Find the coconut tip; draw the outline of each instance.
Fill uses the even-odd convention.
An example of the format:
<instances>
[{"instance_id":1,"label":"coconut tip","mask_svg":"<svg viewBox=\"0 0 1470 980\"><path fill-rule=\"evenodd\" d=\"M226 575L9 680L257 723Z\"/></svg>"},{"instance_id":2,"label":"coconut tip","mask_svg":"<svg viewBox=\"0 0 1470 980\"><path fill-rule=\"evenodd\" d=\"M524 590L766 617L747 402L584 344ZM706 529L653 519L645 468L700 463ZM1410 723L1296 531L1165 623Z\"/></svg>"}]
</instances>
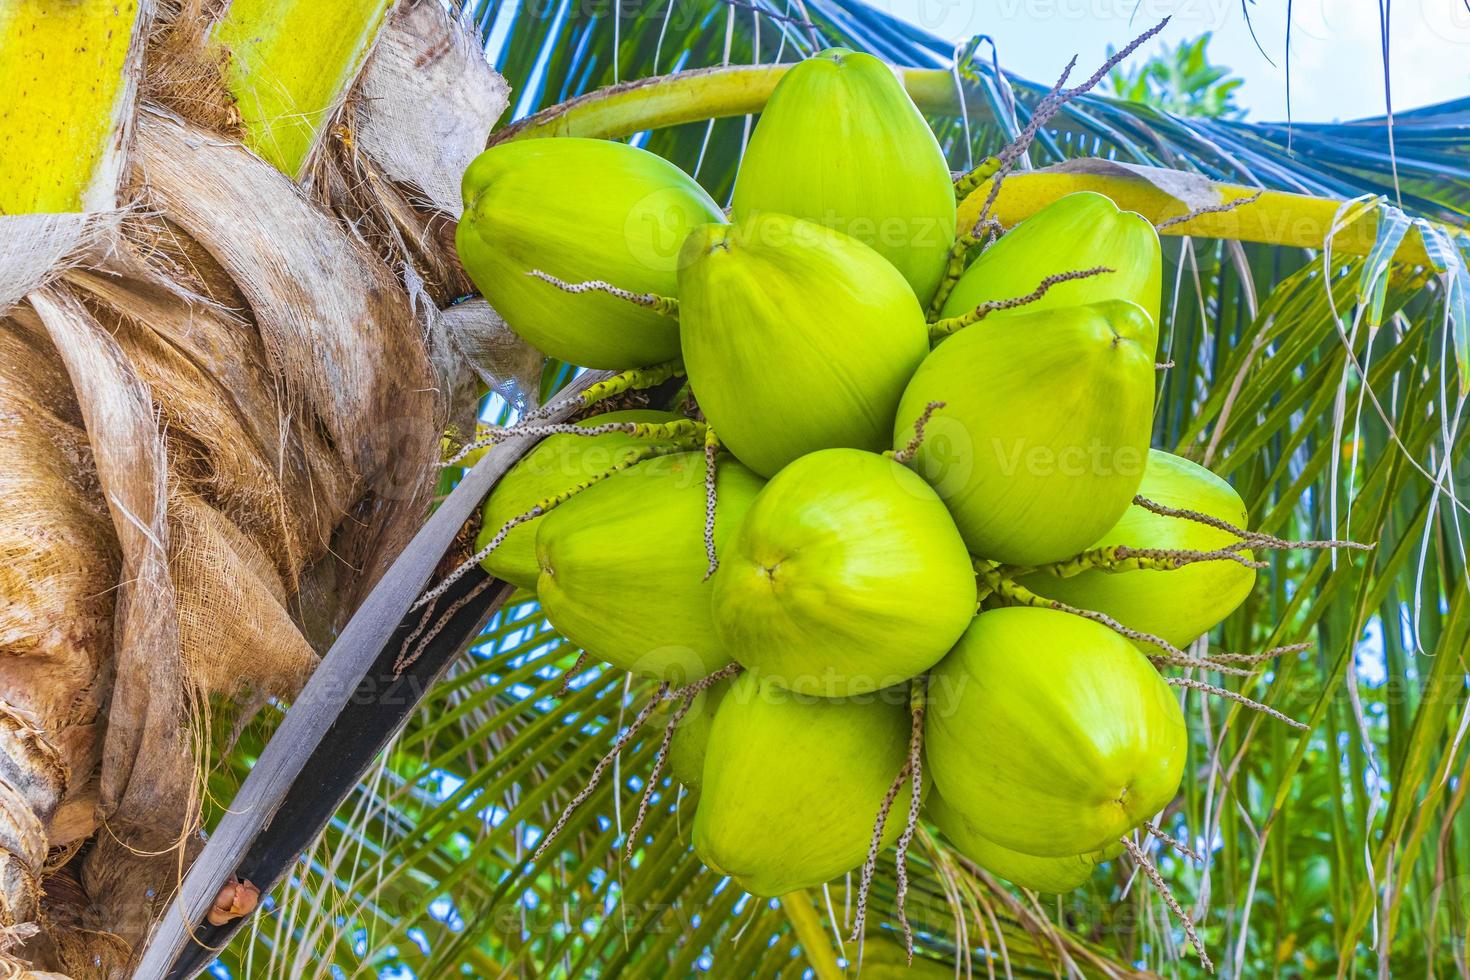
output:
<instances>
[{"instance_id":1,"label":"coconut tip","mask_svg":"<svg viewBox=\"0 0 1470 980\"><path fill-rule=\"evenodd\" d=\"M1148 352L1151 360L1157 343L1157 328L1153 318L1142 306L1129 300L1115 299L1092 304L1093 310L1101 317L1107 332L1102 335L1114 349L1124 342L1133 342Z\"/></svg>"},{"instance_id":2,"label":"coconut tip","mask_svg":"<svg viewBox=\"0 0 1470 980\"><path fill-rule=\"evenodd\" d=\"M711 222L696 227L689 232L680 248L679 269L685 269L709 255L721 251L729 251L733 226L723 222Z\"/></svg>"},{"instance_id":3,"label":"coconut tip","mask_svg":"<svg viewBox=\"0 0 1470 980\"><path fill-rule=\"evenodd\" d=\"M834 46L823 50L813 55L809 60L829 62L840 67L857 54L853 49L840 46Z\"/></svg>"}]
</instances>

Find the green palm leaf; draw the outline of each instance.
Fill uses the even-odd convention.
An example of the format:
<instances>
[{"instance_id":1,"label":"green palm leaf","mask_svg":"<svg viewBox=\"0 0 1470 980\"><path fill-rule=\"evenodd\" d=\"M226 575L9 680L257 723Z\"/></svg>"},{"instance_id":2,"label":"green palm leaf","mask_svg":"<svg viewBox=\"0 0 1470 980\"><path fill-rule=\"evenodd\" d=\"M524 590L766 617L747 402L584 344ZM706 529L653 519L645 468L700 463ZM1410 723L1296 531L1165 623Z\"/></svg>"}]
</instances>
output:
<instances>
[{"instance_id":1,"label":"green palm leaf","mask_svg":"<svg viewBox=\"0 0 1470 980\"><path fill-rule=\"evenodd\" d=\"M1234 703L1190 694L1191 775L1165 826L1210 853L1204 869L1164 851L1156 858L1186 907L1199 907L1201 933L1224 972L1239 976L1309 976L1378 969L1416 976L1463 966L1470 845L1463 814L1470 611L1464 543L1470 464L1463 410L1470 359L1464 240L1422 227L1439 271L1402 268L1389 260L1413 216L1460 226L1470 209L1470 165L1462 136L1470 103L1453 103L1395 117L1396 161L1386 155L1385 121L1297 127L1179 118L1098 95L1069 105L1031 151L1035 166L1087 155L1192 170L1215 179L1338 197L1381 194L1377 249L1363 257L1198 239L1168 239L1165 351L1176 366L1161 375L1154 443L1206 462L1239 488L1260 528L1286 537L1338 537L1378 543L1372 554L1279 553L1251 599L1217 631L1222 648L1249 650L1308 640L1313 649L1275 661L1251 678L1208 677L1312 723L1305 737ZM648 691L599 666L580 674L565 698L554 694L577 655L526 598L509 606L423 705L273 901L220 961L234 976L666 975L801 976L825 957L855 964L858 950L844 938L853 899L843 882L808 895L810 910L752 898L701 866L687 845L695 798L666 781L632 859L621 859L622 840L655 751L659 726L633 741L542 862L529 854ZM864 48L902 65L947 68L949 47L853 0L728 3L700 0L608 6L503 1L467 5L494 62L512 83L516 118L606 85L713 65L788 62L835 43ZM913 860L910 902L922 969L1031 976L1198 972L1156 896L1113 861L1080 893L1047 903L1007 889L925 834ZM1001 74L959 51L960 114L932 120L957 171L995 150L1024 124L1045 87ZM639 133L633 139L693 172L717 198L728 195L751 118L742 116ZM892 857L880 866L863 961L871 976L906 975L894 939ZM227 801L273 726L270 717L247 728L211 781L215 800Z\"/></svg>"}]
</instances>

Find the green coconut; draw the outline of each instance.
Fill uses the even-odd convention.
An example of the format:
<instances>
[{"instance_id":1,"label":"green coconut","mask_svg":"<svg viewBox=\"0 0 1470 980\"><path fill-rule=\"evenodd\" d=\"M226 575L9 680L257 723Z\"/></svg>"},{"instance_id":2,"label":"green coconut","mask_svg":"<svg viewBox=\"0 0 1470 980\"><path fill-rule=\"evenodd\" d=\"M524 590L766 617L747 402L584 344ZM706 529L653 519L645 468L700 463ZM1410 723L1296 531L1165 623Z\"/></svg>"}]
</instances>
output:
<instances>
[{"instance_id":1,"label":"green coconut","mask_svg":"<svg viewBox=\"0 0 1470 980\"><path fill-rule=\"evenodd\" d=\"M703 532L705 517L705 461L702 453L681 453L647 460L595 484L541 518L536 543L538 567L537 593L548 620L562 635L591 654L621 669L673 683L688 683L730 663L714 632ZM724 456L716 464L718 501L714 532L717 548L727 541L764 482L734 460Z\"/></svg>"},{"instance_id":2,"label":"green coconut","mask_svg":"<svg viewBox=\"0 0 1470 980\"><path fill-rule=\"evenodd\" d=\"M747 672L736 679L718 707L710 732L693 834L694 847L703 862L756 896L776 896L823 883L860 865L868 850L877 813L891 783L906 762L911 725L906 692L894 691L889 696L849 700L804 698ZM882 839L891 844L901 832L912 795L906 783L892 806Z\"/></svg>"},{"instance_id":3,"label":"green coconut","mask_svg":"<svg viewBox=\"0 0 1470 980\"><path fill-rule=\"evenodd\" d=\"M931 790L924 802L925 814L960 852L986 870L1018 886L1045 893L1064 893L1074 890L1088 881L1097 865L1106 858L1103 851L1056 857L1035 856L1006 848L989 840L979 833L963 815L948 805L938 793Z\"/></svg>"},{"instance_id":4,"label":"green coconut","mask_svg":"<svg viewBox=\"0 0 1470 980\"><path fill-rule=\"evenodd\" d=\"M909 377L928 351L928 334L921 308L901 274L879 254L853 238L795 217L765 212L733 225L709 224L691 234L685 244L679 276L681 342L689 379L704 413L724 443L746 466L767 477L805 453L834 447L880 450L886 448L899 398Z\"/></svg>"},{"instance_id":5,"label":"green coconut","mask_svg":"<svg viewBox=\"0 0 1470 980\"><path fill-rule=\"evenodd\" d=\"M497 483L484 504L481 529L476 542L476 551L484 547L506 522L531 510L535 505L592 478L651 445L650 439L624 432L610 432L595 436L553 435L541 441ZM539 574L535 546L539 518L514 527L495 550L481 562L486 571L521 588L534 591ZM649 410L629 410L601 414L575 423L583 428L614 423L668 423L682 418L678 414Z\"/></svg>"},{"instance_id":6,"label":"green coconut","mask_svg":"<svg viewBox=\"0 0 1470 980\"><path fill-rule=\"evenodd\" d=\"M723 219L721 210L694 180L657 155L620 142L559 137L511 141L489 148L473 161L462 179L465 210L455 235L461 263L482 293L513 330L548 355L592 368L626 368L666 361L679 355L677 321L598 291L573 294L527 274L534 269L572 283L600 279L636 293L673 294L680 243L692 228Z\"/></svg>"},{"instance_id":7,"label":"green coconut","mask_svg":"<svg viewBox=\"0 0 1470 980\"><path fill-rule=\"evenodd\" d=\"M1077 192L1058 199L1002 236L965 270L941 310L944 317L963 315L984 302L1026 296L1047 276L1099 267L1110 268L1112 272L1055 285L1042 298L1015 311L998 311L992 318L1120 299L1139 304L1155 324L1159 323L1162 271L1159 237L1151 222L1134 212L1120 210L1111 199L1095 192Z\"/></svg>"},{"instance_id":8,"label":"green coconut","mask_svg":"<svg viewBox=\"0 0 1470 980\"><path fill-rule=\"evenodd\" d=\"M1128 627L1163 638L1176 647L1184 647L1218 624L1241 604L1253 589L1257 571L1229 559L1192 563L1176 570L1088 571L1067 579L1041 574L1024 577L1020 583L1032 591L1076 606L1105 613ZM1151 450L1139 494L1170 508L1192 510L1244 528L1249 518L1244 501L1228 483L1201 465L1160 450ZM1234 534L1190 520L1159 515L1133 504L1094 547L1123 545L1144 549L1215 551L1239 542Z\"/></svg>"},{"instance_id":9,"label":"green coconut","mask_svg":"<svg viewBox=\"0 0 1470 980\"><path fill-rule=\"evenodd\" d=\"M1159 811L1176 795L1188 747L1184 720L1171 688L1137 648L1098 622L1047 609L1016 607L991 610L979 615L951 653L930 673L925 752L936 788L981 836L1009 849L1046 858L1087 854L1108 846Z\"/></svg>"},{"instance_id":10,"label":"green coconut","mask_svg":"<svg viewBox=\"0 0 1470 980\"><path fill-rule=\"evenodd\" d=\"M927 305L941 278L956 229L956 200L947 161L931 129L890 66L869 54L834 47L792 67L773 90L750 139L733 189L732 212L737 219L770 210L815 221L853 236L877 250L903 274L920 300Z\"/></svg>"},{"instance_id":11,"label":"green coconut","mask_svg":"<svg viewBox=\"0 0 1470 980\"><path fill-rule=\"evenodd\" d=\"M915 459L916 469L938 490L973 553L1008 564L1035 565L1069 557L1091 545L1123 515L1143 479L1152 424L1155 329L1147 313L1134 303L1111 301L1091 305L1043 311L973 325L944 340L921 364L903 394L893 434L896 448L910 443L915 424L931 401L945 403L931 419Z\"/></svg>"},{"instance_id":12,"label":"green coconut","mask_svg":"<svg viewBox=\"0 0 1470 980\"><path fill-rule=\"evenodd\" d=\"M803 456L777 473L756 498L722 557L714 583L714 620L723 647L736 661L792 691L841 698L892 686L927 670L944 656L974 618L977 596L974 570L963 540L938 495L910 469L881 455L850 449L830 449Z\"/></svg>"},{"instance_id":13,"label":"green coconut","mask_svg":"<svg viewBox=\"0 0 1470 980\"><path fill-rule=\"evenodd\" d=\"M698 787L701 783L709 736L715 713L731 685L731 681L723 680L696 694L689 711L678 725L669 746L668 765L673 776L687 786ZM678 703L670 701L671 711Z\"/></svg>"}]
</instances>

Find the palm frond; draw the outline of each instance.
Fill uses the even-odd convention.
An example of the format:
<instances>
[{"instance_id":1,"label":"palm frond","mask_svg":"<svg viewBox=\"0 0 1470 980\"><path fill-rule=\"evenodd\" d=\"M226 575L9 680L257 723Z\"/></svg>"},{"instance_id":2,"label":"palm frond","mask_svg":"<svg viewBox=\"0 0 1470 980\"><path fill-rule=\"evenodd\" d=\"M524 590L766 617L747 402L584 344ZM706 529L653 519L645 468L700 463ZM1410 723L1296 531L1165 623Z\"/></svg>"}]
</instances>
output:
<instances>
[{"instance_id":1,"label":"palm frond","mask_svg":"<svg viewBox=\"0 0 1470 980\"><path fill-rule=\"evenodd\" d=\"M1187 237L1167 243L1165 353L1176 365L1161 375L1154 443L1207 463L1241 491L1259 528L1286 537L1343 537L1377 544L1369 556L1278 553L1251 598L1212 638L1221 649L1256 650L1306 640L1313 649L1268 662L1252 677L1195 676L1265 701L1313 726L1304 736L1232 702L1186 694L1193 739L1189 778L1162 825L1207 855L1203 868L1149 846L1226 974L1311 976L1378 968L1415 977L1464 970L1470 840L1464 812L1470 607L1465 546L1470 447L1463 416L1466 391L1465 239L1437 233L1426 240L1442 269L1405 268L1388 260L1415 217L1461 225L1470 208L1465 102L1395 116L1396 186L1381 119L1319 127L1182 119L1097 95L1070 104L1032 150L1033 166L1087 155L1192 170L1215 179L1344 198L1380 194L1377 248L1364 257ZM810 960L782 904L752 898L700 865L687 846L694 798L666 780L632 859L617 856L657 742L657 727L633 742L542 863L528 855L647 693L642 684L594 666L553 696L577 654L526 598L507 607L414 717L254 927L221 961L234 976L419 975L804 975ZM529 6L497 0L468 5L496 65L514 84L515 118L608 84L710 65L784 63L837 43L867 49L899 64L954 71L962 113L933 119L956 170L984 157L1024 125L1045 87L1007 75L854 0L723 2ZM1174 976L1198 971L1162 906L1124 862L1110 862L1084 890L1054 903L1008 889L927 836L912 873L921 972L1132 975L1142 964ZM727 195L752 119L744 116L659 129L631 137L693 172L715 196ZM892 939L892 864L881 867L863 965L872 975L901 975ZM810 898L840 966L854 963L848 890L837 883ZM269 718L247 730L213 786L226 801L272 727Z\"/></svg>"}]
</instances>

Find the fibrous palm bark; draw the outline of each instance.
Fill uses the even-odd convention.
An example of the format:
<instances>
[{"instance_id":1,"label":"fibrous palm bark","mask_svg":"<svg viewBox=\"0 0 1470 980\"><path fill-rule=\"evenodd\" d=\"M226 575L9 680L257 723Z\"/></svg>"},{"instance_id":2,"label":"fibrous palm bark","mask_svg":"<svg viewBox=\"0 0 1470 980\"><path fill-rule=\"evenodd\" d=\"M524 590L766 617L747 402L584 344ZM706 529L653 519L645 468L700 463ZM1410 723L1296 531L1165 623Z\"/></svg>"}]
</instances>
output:
<instances>
[{"instance_id":1,"label":"fibrous palm bark","mask_svg":"<svg viewBox=\"0 0 1470 980\"><path fill-rule=\"evenodd\" d=\"M490 312L444 319L437 306L466 291L449 244L460 173L505 105L505 87L440 4L186 3L96 6L22 0L0 6L12 88L5 100L8 190L0 204L0 631L0 915L8 964L84 976L119 976L197 848L200 778L213 702L292 698L330 637L421 521L432 491L438 441L447 421L463 425L479 379L461 352L497 348L500 327ZM300 14L318 18L323 36L271 34Z\"/></svg>"}]
</instances>

